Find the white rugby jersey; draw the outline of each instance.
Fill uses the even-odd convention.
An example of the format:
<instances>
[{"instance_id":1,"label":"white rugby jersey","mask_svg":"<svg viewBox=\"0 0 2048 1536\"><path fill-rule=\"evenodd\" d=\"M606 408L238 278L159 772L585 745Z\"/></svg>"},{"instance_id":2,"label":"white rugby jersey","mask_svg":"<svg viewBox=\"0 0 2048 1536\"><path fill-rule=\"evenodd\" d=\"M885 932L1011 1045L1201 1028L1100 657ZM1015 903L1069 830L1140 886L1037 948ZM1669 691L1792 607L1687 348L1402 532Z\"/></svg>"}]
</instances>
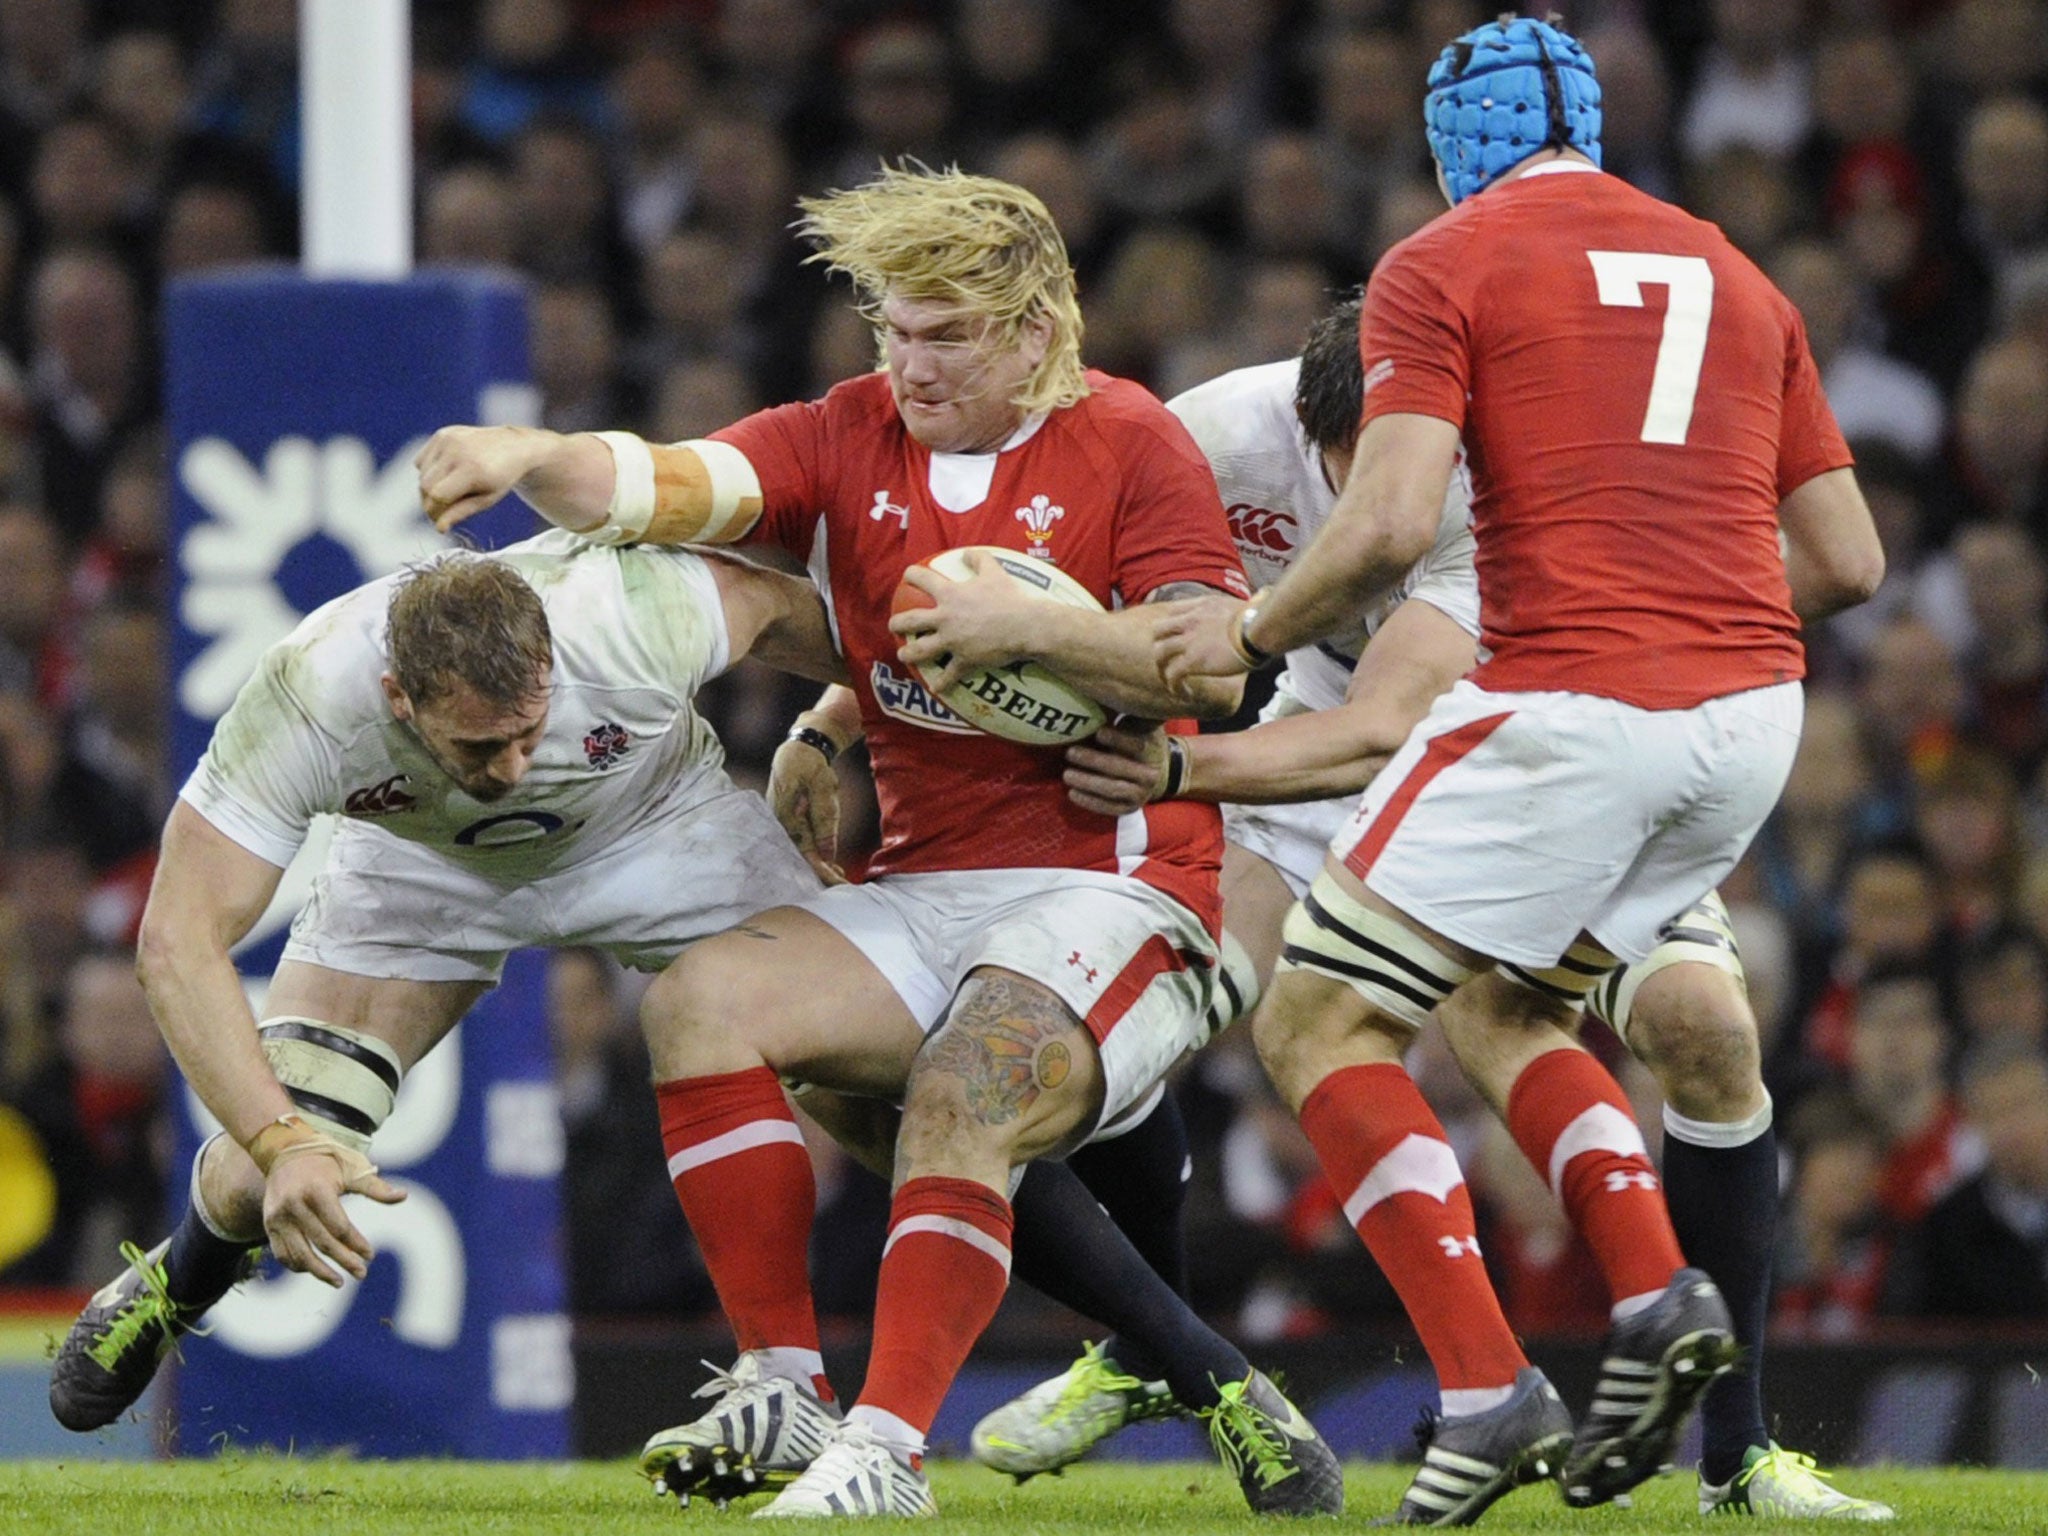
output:
<instances>
[{"instance_id":1,"label":"white rugby jersey","mask_svg":"<svg viewBox=\"0 0 2048 1536\"><path fill-rule=\"evenodd\" d=\"M1239 551L1255 588L1276 582L1323 527L1337 498L1325 478L1319 450L1308 441L1295 415L1293 403L1299 359L1233 370L1168 401L1210 461ZM1286 688L1311 710L1341 705L1362 644L1410 596L1429 602L1477 638L1480 628L1474 540L1470 528L1470 482L1461 459L1448 489L1435 544L1388 595L1368 610L1354 633L1288 653Z\"/></svg>"},{"instance_id":2,"label":"white rugby jersey","mask_svg":"<svg viewBox=\"0 0 2048 1536\"><path fill-rule=\"evenodd\" d=\"M534 587L549 618L554 654L548 723L527 776L503 798L483 803L468 796L434 763L411 730L393 717L379 680L388 669L386 610L397 576L374 581L319 608L270 650L216 727L208 750L181 791L182 798L233 841L271 864L289 865L315 814L334 813L434 849L466 868L523 882L634 834L638 822L729 791L721 745L691 705L693 694L731 662L723 604L704 558L682 550L592 545L566 532L552 531L497 552Z\"/></svg>"}]
</instances>

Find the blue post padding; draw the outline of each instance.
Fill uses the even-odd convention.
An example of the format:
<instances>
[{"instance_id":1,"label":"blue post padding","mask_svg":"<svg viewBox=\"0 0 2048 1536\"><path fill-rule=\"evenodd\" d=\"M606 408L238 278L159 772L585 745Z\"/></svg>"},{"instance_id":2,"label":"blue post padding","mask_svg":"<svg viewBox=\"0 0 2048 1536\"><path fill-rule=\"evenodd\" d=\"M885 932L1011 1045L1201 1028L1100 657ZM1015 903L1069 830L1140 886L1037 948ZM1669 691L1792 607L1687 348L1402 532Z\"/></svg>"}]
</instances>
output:
<instances>
[{"instance_id":1,"label":"blue post padding","mask_svg":"<svg viewBox=\"0 0 2048 1536\"><path fill-rule=\"evenodd\" d=\"M1592 59L1575 38L1548 23L1520 18L1476 27L1445 48L1430 71L1424 111L1427 136L1454 205L1482 189L1509 168L1546 147L1565 144L1600 164L1601 94Z\"/></svg>"},{"instance_id":2,"label":"blue post padding","mask_svg":"<svg viewBox=\"0 0 2048 1536\"><path fill-rule=\"evenodd\" d=\"M337 1293L306 1277L273 1275L244 1287L210 1314L211 1336L186 1340L177 1382L178 1448L191 1454L230 1444L349 1446L374 1454L498 1457L566 1455L572 1387L558 1214L562 1133L545 1022L541 961L522 954L457 1033L413 1069L371 1155L411 1197L393 1208L351 1198L350 1212L380 1252L366 1283ZM204 750L216 720L267 649L316 605L445 547L421 512L412 457L435 428L452 423L527 423L538 415L528 373L524 284L504 274L448 270L394 282L320 281L269 267L172 283L166 299L167 418L170 436L175 597L173 773L180 782ZM534 531L533 514L511 501L463 528L463 541L491 547ZM269 916L237 958L246 975L268 975L282 946L289 911ZM208 1126L190 1093L178 1093L181 1151L170 1204L182 1210L189 1159Z\"/></svg>"}]
</instances>

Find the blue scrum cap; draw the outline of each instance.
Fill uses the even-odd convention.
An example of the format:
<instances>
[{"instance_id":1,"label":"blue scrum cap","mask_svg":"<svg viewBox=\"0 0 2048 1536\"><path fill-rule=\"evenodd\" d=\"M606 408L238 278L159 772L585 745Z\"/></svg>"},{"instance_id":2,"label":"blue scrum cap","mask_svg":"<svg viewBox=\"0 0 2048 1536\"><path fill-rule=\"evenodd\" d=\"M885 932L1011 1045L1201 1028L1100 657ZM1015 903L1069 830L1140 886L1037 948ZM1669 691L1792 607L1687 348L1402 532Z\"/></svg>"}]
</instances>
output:
<instances>
[{"instance_id":1,"label":"blue scrum cap","mask_svg":"<svg viewBox=\"0 0 2048 1536\"><path fill-rule=\"evenodd\" d=\"M1510 167L1546 147L1569 146L1600 164L1601 94L1592 59L1576 39L1551 24L1529 18L1509 18L1474 28L1446 48L1429 72L1425 114L1427 136L1454 205L1484 188Z\"/></svg>"}]
</instances>

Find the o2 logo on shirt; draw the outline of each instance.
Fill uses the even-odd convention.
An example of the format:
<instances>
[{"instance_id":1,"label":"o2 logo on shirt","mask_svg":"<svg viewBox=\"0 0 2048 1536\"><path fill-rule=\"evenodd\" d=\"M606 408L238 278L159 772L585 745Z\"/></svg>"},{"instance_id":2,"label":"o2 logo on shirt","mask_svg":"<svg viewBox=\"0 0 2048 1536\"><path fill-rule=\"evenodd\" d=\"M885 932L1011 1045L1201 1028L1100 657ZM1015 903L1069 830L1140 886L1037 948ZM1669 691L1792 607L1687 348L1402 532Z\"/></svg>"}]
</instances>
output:
<instances>
[{"instance_id":1,"label":"o2 logo on shirt","mask_svg":"<svg viewBox=\"0 0 2048 1536\"><path fill-rule=\"evenodd\" d=\"M527 844L574 828L561 816L542 810L524 810L498 814L478 820L455 834L453 841L459 846L488 850Z\"/></svg>"}]
</instances>

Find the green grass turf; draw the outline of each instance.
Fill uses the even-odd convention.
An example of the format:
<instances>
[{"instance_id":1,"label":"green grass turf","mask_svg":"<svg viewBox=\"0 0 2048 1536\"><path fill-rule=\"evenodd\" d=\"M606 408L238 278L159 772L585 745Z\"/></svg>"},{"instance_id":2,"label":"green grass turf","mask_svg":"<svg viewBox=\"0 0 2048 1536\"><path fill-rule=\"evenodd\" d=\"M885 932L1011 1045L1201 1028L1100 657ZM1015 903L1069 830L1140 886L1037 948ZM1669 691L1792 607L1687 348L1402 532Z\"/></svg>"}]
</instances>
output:
<instances>
[{"instance_id":1,"label":"green grass turf","mask_svg":"<svg viewBox=\"0 0 2048 1536\"><path fill-rule=\"evenodd\" d=\"M721 1513L700 1502L686 1512L651 1496L628 1465L356 1462L343 1459L229 1455L220 1459L159 1463L0 1463L0 1531L70 1536L320 1536L451 1536L514 1531L530 1536L730 1530L758 1500ZM959 1463L935 1466L935 1487L948 1533L1042 1536L1133 1530L1169 1533L1245 1532L1250 1522L1233 1483L1215 1466L1101 1463L1018 1487L992 1473ZM1858 1471L1841 1478L1849 1491L1888 1499L1902 1512L1893 1533L2016 1532L2048 1530L2048 1475L1970 1471ZM1693 1511L1693 1479L1673 1476L1640 1489L1633 1510L1566 1511L1550 1484L1523 1490L1494 1507L1482 1527L1497 1533L1573 1530L1641 1535L1730 1528L1702 1522ZM1347 1528L1392 1509L1406 1480L1402 1467L1360 1465L1349 1469Z\"/></svg>"}]
</instances>

